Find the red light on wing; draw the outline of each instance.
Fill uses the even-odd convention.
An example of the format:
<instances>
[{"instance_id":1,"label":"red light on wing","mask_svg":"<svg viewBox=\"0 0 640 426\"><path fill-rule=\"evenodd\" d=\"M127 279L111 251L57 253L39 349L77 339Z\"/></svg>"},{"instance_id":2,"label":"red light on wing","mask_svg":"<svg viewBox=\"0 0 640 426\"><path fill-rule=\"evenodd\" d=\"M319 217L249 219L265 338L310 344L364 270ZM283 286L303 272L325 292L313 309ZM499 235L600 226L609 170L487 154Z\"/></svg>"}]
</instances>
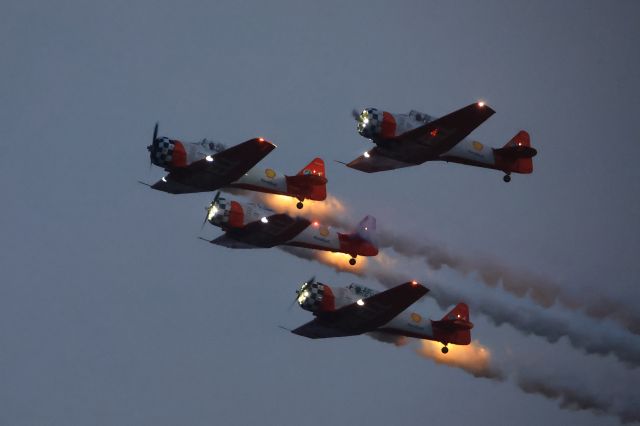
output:
<instances>
[{"instance_id":1,"label":"red light on wing","mask_svg":"<svg viewBox=\"0 0 640 426\"><path fill-rule=\"evenodd\" d=\"M430 133L430 134L432 137L436 137L438 135L439 131L439 129L435 128L437 129L432 130Z\"/></svg>"}]
</instances>

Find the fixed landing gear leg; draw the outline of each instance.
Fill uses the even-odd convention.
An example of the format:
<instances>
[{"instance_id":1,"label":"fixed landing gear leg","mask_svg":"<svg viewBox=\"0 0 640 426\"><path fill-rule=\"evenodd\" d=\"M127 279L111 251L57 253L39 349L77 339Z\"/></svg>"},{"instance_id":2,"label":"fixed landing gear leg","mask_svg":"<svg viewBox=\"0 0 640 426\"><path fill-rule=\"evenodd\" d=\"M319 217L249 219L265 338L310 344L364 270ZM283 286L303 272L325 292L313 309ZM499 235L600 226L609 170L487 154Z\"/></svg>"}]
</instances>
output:
<instances>
[{"instance_id":1,"label":"fixed landing gear leg","mask_svg":"<svg viewBox=\"0 0 640 426\"><path fill-rule=\"evenodd\" d=\"M511 177L509 173L507 173L507 175L506 173L504 177L503 175L503 181L507 183L511 181Z\"/></svg>"},{"instance_id":2,"label":"fixed landing gear leg","mask_svg":"<svg viewBox=\"0 0 640 426\"><path fill-rule=\"evenodd\" d=\"M296 205L296 206L298 209L302 209L304 205L303 204L303 199L299 199L299 201Z\"/></svg>"},{"instance_id":3,"label":"fixed landing gear leg","mask_svg":"<svg viewBox=\"0 0 640 426\"><path fill-rule=\"evenodd\" d=\"M447 344L444 344L446 345L441 348L441 352L444 354L447 354L449 350L447 346Z\"/></svg>"},{"instance_id":4,"label":"fixed landing gear leg","mask_svg":"<svg viewBox=\"0 0 640 426\"><path fill-rule=\"evenodd\" d=\"M354 265L356 264L356 259L355 257L351 257L353 258L349 259L349 264L353 266Z\"/></svg>"}]
</instances>

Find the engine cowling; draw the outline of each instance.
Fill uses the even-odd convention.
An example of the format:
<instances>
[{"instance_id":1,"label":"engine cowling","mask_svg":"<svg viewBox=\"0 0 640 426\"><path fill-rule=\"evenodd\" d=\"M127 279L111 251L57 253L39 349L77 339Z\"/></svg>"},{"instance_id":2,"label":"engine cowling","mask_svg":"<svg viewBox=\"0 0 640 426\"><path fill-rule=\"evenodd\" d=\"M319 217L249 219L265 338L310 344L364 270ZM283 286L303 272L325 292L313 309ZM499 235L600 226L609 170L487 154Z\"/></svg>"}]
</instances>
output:
<instances>
[{"instance_id":1,"label":"engine cowling","mask_svg":"<svg viewBox=\"0 0 640 426\"><path fill-rule=\"evenodd\" d=\"M385 111L380 111L374 108L367 108L360 113L360 115L356 118L357 124L357 129L360 135L366 138L374 140L377 139L389 139L396 136L396 120L393 114Z\"/></svg>"},{"instance_id":2,"label":"engine cowling","mask_svg":"<svg viewBox=\"0 0 640 426\"><path fill-rule=\"evenodd\" d=\"M244 211L242 205L235 201L229 201L224 198L218 198L215 202L211 203L208 209L207 220L213 225L225 228L239 228L244 226Z\"/></svg>"},{"instance_id":3,"label":"engine cowling","mask_svg":"<svg viewBox=\"0 0 640 426\"><path fill-rule=\"evenodd\" d=\"M186 156L186 152L183 144L179 141L170 139L166 137L162 137L154 140L152 145L148 146L151 162L156 165L165 168L183 167L187 165Z\"/></svg>"},{"instance_id":4,"label":"engine cowling","mask_svg":"<svg viewBox=\"0 0 640 426\"><path fill-rule=\"evenodd\" d=\"M297 302L302 309L313 312L326 312L335 310L335 298L333 292L330 287L324 284L313 282L303 285L298 293Z\"/></svg>"}]
</instances>

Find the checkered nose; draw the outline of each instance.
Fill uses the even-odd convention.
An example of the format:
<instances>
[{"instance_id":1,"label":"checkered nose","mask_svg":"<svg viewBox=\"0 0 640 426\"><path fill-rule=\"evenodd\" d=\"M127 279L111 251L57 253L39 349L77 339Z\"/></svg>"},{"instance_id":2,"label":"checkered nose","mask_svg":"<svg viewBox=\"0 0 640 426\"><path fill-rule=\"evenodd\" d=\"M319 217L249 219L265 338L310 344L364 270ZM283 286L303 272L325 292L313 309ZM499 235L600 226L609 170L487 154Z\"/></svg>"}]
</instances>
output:
<instances>
[{"instance_id":1,"label":"checkered nose","mask_svg":"<svg viewBox=\"0 0 640 426\"><path fill-rule=\"evenodd\" d=\"M301 308L311 312L328 311L334 309L334 296L329 286L314 282L304 286L298 294L297 302Z\"/></svg>"},{"instance_id":2,"label":"checkered nose","mask_svg":"<svg viewBox=\"0 0 640 426\"><path fill-rule=\"evenodd\" d=\"M383 119L383 113L374 108L370 108L362 111L362 113L356 118L357 124L357 129L360 134L365 138L372 139L379 135L381 130L381 126Z\"/></svg>"},{"instance_id":3,"label":"checkered nose","mask_svg":"<svg viewBox=\"0 0 640 426\"><path fill-rule=\"evenodd\" d=\"M165 137L155 139L151 145L147 147L150 153L150 158L152 163L163 168L171 165L175 148L175 143L169 139Z\"/></svg>"},{"instance_id":4,"label":"checkered nose","mask_svg":"<svg viewBox=\"0 0 640 426\"><path fill-rule=\"evenodd\" d=\"M211 203L208 208L207 215L207 220L213 225L218 226L222 226L226 225L229 221L230 207L226 199L222 198L218 198L219 199Z\"/></svg>"}]
</instances>

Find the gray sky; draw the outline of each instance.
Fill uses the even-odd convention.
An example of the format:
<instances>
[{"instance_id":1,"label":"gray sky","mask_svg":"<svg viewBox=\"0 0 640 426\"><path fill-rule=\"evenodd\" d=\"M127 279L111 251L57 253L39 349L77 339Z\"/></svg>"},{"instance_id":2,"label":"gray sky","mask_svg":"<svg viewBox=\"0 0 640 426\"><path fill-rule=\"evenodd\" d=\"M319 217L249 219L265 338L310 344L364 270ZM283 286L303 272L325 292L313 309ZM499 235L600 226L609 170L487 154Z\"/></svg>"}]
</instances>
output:
<instances>
[{"instance_id":1,"label":"gray sky","mask_svg":"<svg viewBox=\"0 0 640 426\"><path fill-rule=\"evenodd\" d=\"M342 273L277 250L234 251L205 244L195 237L218 235L212 228L199 229L210 194L175 196L154 192L135 182L160 178L160 169L149 170L147 150L156 119L163 135L189 140L210 137L231 145L261 135L279 146L263 163L293 174L318 154L327 161L328 191L348 206L345 220L354 223L368 212L376 216L380 228L430 241L471 258L491 258L517 270L531 271L558 283L564 291L589 300L608 299L637 313L640 194L639 168L640 39L638 2L347 2L145 2L5 1L0 5L0 147L0 178L3 192L0 304L0 423L9 425L338 424L418 424L451 422L472 424L619 424L615 416L561 409L557 401L521 392L512 378L503 382L479 378L415 355L416 343L400 348L365 337L311 342L277 328L279 324L292 327L310 319L306 312L288 309L298 283L312 275L329 284L345 285L354 280L378 288L376 281ZM485 143L501 147L520 129L527 129L538 152L532 176L515 175L506 186L498 172L437 163L371 176L341 166L331 160L350 160L371 146L357 134L349 110L371 106L399 113L414 109L441 116L481 98L498 112L472 135ZM491 349L499 365L525 364L542 378L563 375L580 377L586 390L612 388L621 394L636 394L638 368L629 369L611 356L586 355L562 338L555 344L471 313L475 338ZM469 298L491 296L511 305L510 296L482 285L477 277L450 270L430 271L420 261L401 259L385 271L453 286ZM578 313L557 309L575 324L591 324ZM428 299L422 306L435 318L444 311ZM605 321L603 326L619 331L616 323Z\"/></svg>"}]
</instances>

